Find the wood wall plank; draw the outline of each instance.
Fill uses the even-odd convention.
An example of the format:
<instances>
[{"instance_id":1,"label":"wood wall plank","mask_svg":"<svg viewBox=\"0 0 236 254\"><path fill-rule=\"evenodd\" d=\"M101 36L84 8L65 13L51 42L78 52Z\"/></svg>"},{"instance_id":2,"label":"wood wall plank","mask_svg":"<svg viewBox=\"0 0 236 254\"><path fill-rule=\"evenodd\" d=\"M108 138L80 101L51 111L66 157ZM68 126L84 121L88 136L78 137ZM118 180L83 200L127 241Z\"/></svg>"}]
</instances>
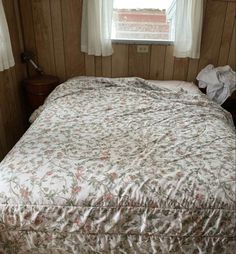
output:
<instances>
[{"instance_id":1,"label":"wood wall plank","mask_svg":"<svg viewBox=\"0 0 236 254\"><path fill-rule=\"evenodd\" d=\"M52 0L54 1L50 1L51 21L52 26L53 44L54 53L55 67L55 73L60 79L62 83L66 78L65 58L64 41L63 32L62 17L61 12L62 14L61 5L61 1L59 0Z\"/></svg>"},{"instance_id":2,"label":"wood wall plank","mask_svg":"<svg viewBox=\"0 0 236 254\"><path fill-rule=\"evenodd\" d=\"M145 78L160 79L168 80L175 79L184 79L188 81L195 81L196 76L200 70L208 64L221 65L228 64L229 59L233 61L229 56L230 49L232 53L231 41L235 16L235 8L236 3L224 1L204 0L204 23L201 50L201 57L199 60L193 59L175 59L173 56L173 45L149 45L150 49L148 54L141 54L136 52L137 45L113 44L114 54L110 57L103 57L99 58L83 54L80 50L82 7L82 0L56 0L50 1L50 9L46 9L39 6L47 6L49 0L19 0L21 7L23 24L27 26L24 29L24 37L26 42L26 49L28 46L42 57L42 46L36 45L34 50L34 42L28 45L29 38L33 40L35 33L37 37L45 36L46 38L42 39L53 43L53 54L51 48L47 49L48 62L52 63L54 58L55 64L55 72L62 80L74 76L81 75L114 77L137 76ZM36 2L40 10L32 10L43 14L39 23L47 26L46 31L52 31L52 39L46 32L46 35L38 34L35 30L39 24L33 24L37 21L31 22L30 5L35 5L34 2Z\"/></svg>"},{"instance_id":3,"label":"wood wall plank","mask_svg":"<svg viewBox=\"0 0 236 254\"><path fill-rule=\"evenodd\" d=\"M22 87L21 82L26 76L26 68L25 64L21 62L21 58L20 53L24 51L24 46L20 18L19 8L18 1L14 0L15 1L4 1L5 11L8 22L8 26L10 33L11 37L11 41L14 58L16 64L15 67L10 69L7 73L10 74L12 89L14 92L14 98L19 117L25 116L24 112L26 111L24 100L22 100L23 96L23 91ZM21 119L18 119L18 123L23 121ZM22 125L20 129L19 127L19 132L22 131ZM26 122L26 118L22 119Z\"/></svg>"},{"instance_id":4,"label":"wood wall plank","mask_svg":"<svg viewBox=\"0 0 236 254\"><path fill-rule=\"evenodd\" d=\"M98 56L95 56L95 76L97 77L101 77L102 75L102 57Z\"/></svg>"},{"instance_id":5,"label":"wood wall plank","mask_svg":"<svg viewBox=\"0 0 236 254\"><path fill-rule=\"evenodd\" d=\"M198 59L189 59L189 63L187 73L188 71L187 75L187 79L185 79L189 82L191 82L195 81L196 77L198 73L198 69L199 61Z\"/></svg>"},{"instance_id":6,"label":"wood wall plank","mask_svg":"<svg viewBox=\"0 0 236 254\"><path fill-rule=\"evenodd\" d=\"M23 33L24 45L24 49L27 51L29 51L35 54L34 60L37 62L37 54L38 56L37 49L35 39L34 27L33 14L32 9L31 0L19 0L20 13L21 17L22 29ZM36 73L31 65L27 65L28 75L33 75Z\"/></svg>"},{"instance_id":7,"label":"wood wall plank","mask_svg":"<svg viewBox=\"0 0 236 254\"><path fill-rule=\"evenodd\" d=\"M233 31L234 31L232 37L230 49L228 61L228 63L231 67L232 68L236 71L236 23L235 23Z\"/></svg>"},{"instance_id":8,"label":"wood wall plank","mask_svg":"<svg viewBox=\"0 0 236 254\"><path fill-rule=\"evenodd\" d=\"M221 40L223 33L225 19L227 7L227 3L225 2L210 0L207 1L206 12L206 19L207 19L204 23L203 35L202 38L201 57L198 69L199 71L207 65L210 64L217 65L218 61L219 53L220 52Z\"/></svg>"},{"instance_id":9,"label":"wood wall plank","mask_svg":"<svg viewBox=\"0 0 236 254\"><path fill-rule=\"evenodd\" d=\"M5 155L8 151L8 147L6 137L7 139L7 137L3 123L4 119L4 117L1 109L0 112L0 162L1 160ZM1 108L1 100L0 102L0 110ZM0 78L1 80L1 76L0 74Z\"/></svg>"},{"instance_id":10,"label":"wood wall plank","mask_svg":"<svg viewBox=\"0 0 236 254\"><path fill-rule=\"evenodd\" d=\"M126 77L129 75L128 62L129 56L128 49L128 45L122 44L114 44L113 47L114 52L112 56L112 77Z\"/></svg>"},{"instance_id":11,"label":"wood wall plank","mask_svg":"<svg viewBox=\"0 0 236 254\"><path fill-rule=\"evenodd\" d=\"M107 77L112 77L112 57L110 56L106 57L102 57L102 76Z\"/></svg>"},{"instance_id":12,"label":"wood wall plank","mask_svg":"<svg viewBox=\"0 0 236 254\"><path fill-rule=\"evenodd\" d=\"M170 46L166 46L165 64L164 71L164 80L172 80L173 76L174 62L174 57L173 55L174 49L173 45L168 45Z\"/></svg>"},{"instance_id":13,"label":"wood wall plank","mask_svg":"<svg viewBox=\"0 0 236 254\"><path fill-rule=\"evenodd\" d=\"M147 53L138 53L137 50L137 45L129 45L129 76L133 76L140 77L146 79L150 78L149 77L150 67L150 45L146 45L149 47L149 52Z\"/></svg>"},{"instance_id":14,"label":"wood wall plank","mask_svg":"<svg viewBox=\"0 0 236 254\"><path fill-rule=\"evenodd\" d=\"M164 78L165 59L166 53L166 46L162 45L153 45L151 49L151 53L150 68L150 74L149 78L151 79L158 80L163 80Z\"/></svg>"},{"instance_id":15,"label":"wood wall plank","mask_svg":"<svg viewBox=\"0 0 236 254\"><path fill-rule=\"evenodd\" d=\"M80 51L81 31L82 6L82 0L61 0L62 8L63 31L65 52L65 58L66 74L67 78L71 77L85 74L85 58L84 54Z\"/></svg>"},{"instance_id":16,"label":"wood wall plank","mask_svg":"<svg viewBox=\"0 0 236 254\"><path fill-rule=\"evenodd\" d=\"M37 53L38 61L39 65L42 66L45 73L49 73L55 75L56 73L54 54L54 50L53 35L51 19L50 7L50 3L49 0L40 1L38 0L32 0L32 7L34 27L35 39L37 49Z\"/></svg>"},{"instance_id":17,"label":"wood wall plank","mask_svg":"<svg viewBox=\"0 0 236 254\"><path fill-rule=\"evenodd\" d=\"M10 150L26 129L26 114L24 106L23 88L20 82L26 75L26 66L20 62L20 54L23 50L22 45L22 38L20 35L19 30L20 24L18 24L19 20L19 13L17 9L18 7L17 1L13 1L3 0L3 3L11 37L13 53L15 61L15 66L11 68L0 73L0 160L4 157L6 153Z\"/></svg>"},{"instance_id":18,"label":"wood wall plank","mask_svg":"<svg viewBox=\"0 0 236 254\"><path fill-rule=\"evenodd\" d=\"M14 93L12 86L12 83L10 79L9 80L10 74L8 70L5 71L1 72L0 73L0 81L1 79L0 94L3 95L8 95L6 96L1 96L1 100L0 106L3 118L1 123L5 131L5 134L7 138L6 140L6 144L8 148L11 147L12 143L15 138L14 121L18 116L17 115L16 108L16 104L11 102L15 100ZM11 129L11 135L8 134Z\"/></svg>"},{"instance_id":19,"label":"wood wall plank","mask_svg":"<svg viewBox=\"0 0 236 254\"><path fill-rule=\"evenodd\" d=\"M176 80L186 80L187 78L188 71L189 59L187 58L175 58L174 63L174 70L173 79Z\"/></svg>"},{"instance_id":20,"label":"wood wall plank","mask_svg":"<svg viewBox=\"0 0 236 254\"><path fill-rule=\"evenodd\" d=\"M85 64L86 76L95 76L95 57L87 54L85 54Z\"/></svg>"},{"instance_id":21,"label":"wood wall plank","mask_svg":"<svg viewBox=\"0 0 236 254\"><path fill-rule=\"evenodd\" d=\"M230 44L233 32L234 25L235 21L236 9L236 4L231 2L229 2L227 6L226 16L224 24L224 28L221 42L220 53L218 61L218 65L221 66L226 65L228 60L229 52L230 48Z\"/></svg>"}]
</instances>

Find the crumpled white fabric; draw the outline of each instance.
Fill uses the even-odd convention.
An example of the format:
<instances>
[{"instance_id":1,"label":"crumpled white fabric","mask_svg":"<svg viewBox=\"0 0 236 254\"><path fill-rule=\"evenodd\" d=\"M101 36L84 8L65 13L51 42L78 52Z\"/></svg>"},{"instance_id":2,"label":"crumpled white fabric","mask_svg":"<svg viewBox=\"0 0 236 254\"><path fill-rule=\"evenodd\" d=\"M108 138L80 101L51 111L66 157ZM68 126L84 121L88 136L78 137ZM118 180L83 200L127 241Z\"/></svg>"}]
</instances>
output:
<instances>
[{"instance_id":1,"label":"crumpled white fabric","mask_svg":"<svg viewBox=\"0 0 236 254\"><path fill-rule=\"evenodd\" d=\"M206 92L209 98L221 105L225 102L227 98L231 96L231 95L236 89L236 72L233 71L230 66L226 65L226 66L215 67L211 64L205 67L205 68L201 70L197 77L197 79L199 82L198 86L201 88L206 88Z\"/></svg>"}]
</instances>

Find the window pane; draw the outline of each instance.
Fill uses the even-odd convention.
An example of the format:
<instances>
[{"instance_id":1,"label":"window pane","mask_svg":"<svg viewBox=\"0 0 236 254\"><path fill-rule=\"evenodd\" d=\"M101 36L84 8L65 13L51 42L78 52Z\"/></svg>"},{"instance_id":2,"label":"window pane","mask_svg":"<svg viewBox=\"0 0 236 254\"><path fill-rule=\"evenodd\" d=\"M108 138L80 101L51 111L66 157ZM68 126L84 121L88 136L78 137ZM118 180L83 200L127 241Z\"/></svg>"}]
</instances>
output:
<instances>
[{"instance_id":1,"label":"window pane","mask_svg":"<svg viewBox=\"0 0 236 254\"><path fill-rule=\"evenodd\" d=\"M113 28L112 39L129 39L152 40L172 40L172 26L173 20L167 14L174 0L114 0L113 23Z\"/></svg>"}]
</instances>

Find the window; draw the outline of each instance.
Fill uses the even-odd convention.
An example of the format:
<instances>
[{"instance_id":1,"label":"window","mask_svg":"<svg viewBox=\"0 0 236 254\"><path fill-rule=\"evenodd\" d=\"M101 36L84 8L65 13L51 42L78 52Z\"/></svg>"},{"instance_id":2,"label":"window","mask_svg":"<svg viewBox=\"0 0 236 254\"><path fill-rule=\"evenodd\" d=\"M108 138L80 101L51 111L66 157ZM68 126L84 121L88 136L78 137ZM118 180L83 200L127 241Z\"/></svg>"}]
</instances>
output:
<instances>
[{"instance_id":1,"label":"window","mask_svg":"<svg viewBox=\"0 0 236 254\"><path fill-rule=\"evenodd\" d=\"M113 18L112 31L112 40L130 40L153 41L174 41L174 26L175 0L114 0Z\"/></svg>"}]
</instances>

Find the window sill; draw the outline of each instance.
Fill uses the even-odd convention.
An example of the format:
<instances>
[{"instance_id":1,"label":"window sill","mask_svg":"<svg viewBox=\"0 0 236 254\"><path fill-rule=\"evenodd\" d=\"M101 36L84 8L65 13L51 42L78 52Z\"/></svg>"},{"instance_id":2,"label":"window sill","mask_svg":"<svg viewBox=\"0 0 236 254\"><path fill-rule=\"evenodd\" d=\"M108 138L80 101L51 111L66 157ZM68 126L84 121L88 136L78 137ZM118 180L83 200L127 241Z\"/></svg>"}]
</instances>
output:
<instances>
[{"instance_id":1,"label":"window sill","mask_svg":"<svg viewBox=\"0 0 236 254\"><path fill-rule=\"evenodd\" d=\"M174 43L174 41L166 40L147 40L131 39L112 39L112 43L115 44L137 44L141 45L143 44L147 45L147 44L164 45L173 45Z\"/></svg>"}]
</instances>

